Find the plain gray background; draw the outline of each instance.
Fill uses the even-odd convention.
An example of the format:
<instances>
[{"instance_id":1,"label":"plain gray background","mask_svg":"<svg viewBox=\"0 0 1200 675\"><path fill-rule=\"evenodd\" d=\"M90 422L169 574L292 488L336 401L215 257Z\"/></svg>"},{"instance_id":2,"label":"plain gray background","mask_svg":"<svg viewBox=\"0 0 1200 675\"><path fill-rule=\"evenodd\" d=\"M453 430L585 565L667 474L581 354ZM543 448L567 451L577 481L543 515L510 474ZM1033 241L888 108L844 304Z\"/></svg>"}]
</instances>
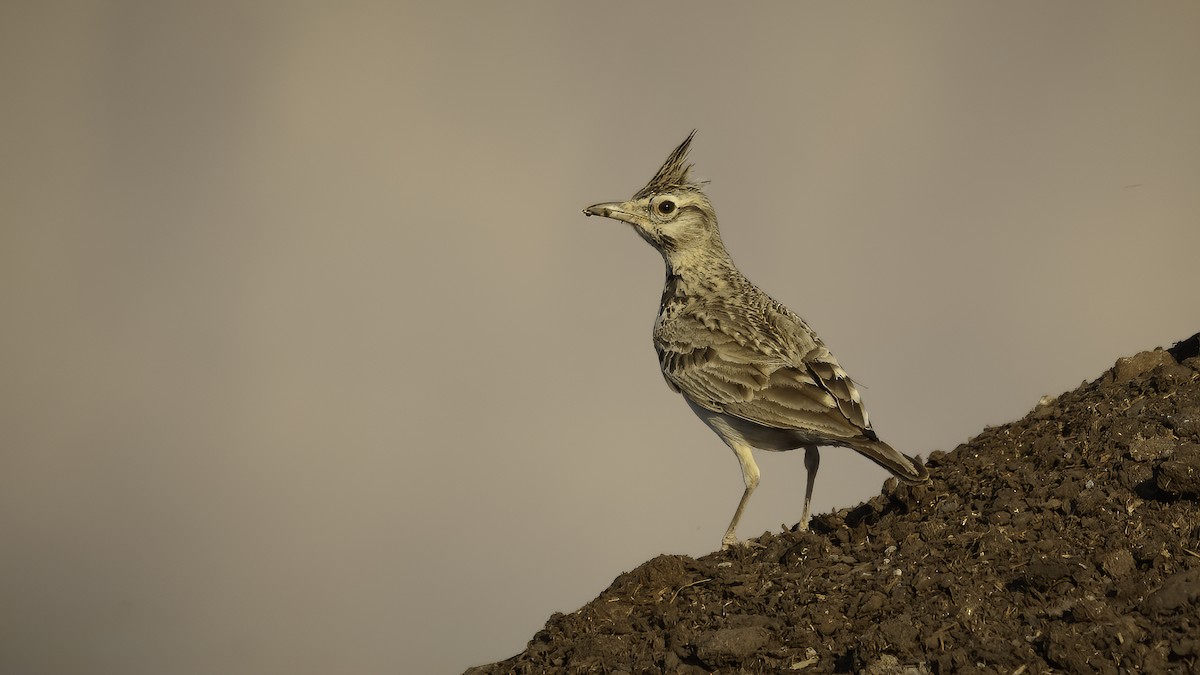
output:
<instances>
[{"instance_id":1,"label":"plain gray background","mask_svg":"<svg viewBox=\"0 0 1200 675\"><path fill-rule=\"evenodd\" d=\"M552 611L574 611L622 572L661 552L700 555L715 549L742 488L735 458L663 384L649 339L664 270L658 256L621 223L582 216L584 205L631 196L693 127L695 176L708 180L729 250L749 277L809 320L859 382L880 435L910 454L946 449L1100 373L1118 357L1183 338L1200 329L1196 258L1200 237L1200 3L1057 2L1053 3L480 3L6 2L0 10L0 214L0 672L36 675L452 672L519 652ZM804 486L801 455L759 455L764 477L739 530L748 537L797 521ZM818 513L875 495L887 474L850 452L827 449L814 499Z\"/></svg>"}]
</instances>

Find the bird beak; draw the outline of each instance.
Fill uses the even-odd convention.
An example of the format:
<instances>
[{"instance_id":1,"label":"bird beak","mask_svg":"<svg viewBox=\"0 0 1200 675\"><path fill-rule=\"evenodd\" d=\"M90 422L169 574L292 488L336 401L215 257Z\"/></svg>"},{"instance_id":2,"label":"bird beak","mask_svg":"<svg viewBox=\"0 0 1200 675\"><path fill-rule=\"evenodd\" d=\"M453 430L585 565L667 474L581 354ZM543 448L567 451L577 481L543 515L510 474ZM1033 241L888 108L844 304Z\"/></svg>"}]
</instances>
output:
<instances>
[{"instance_id":1,"label":"bird beak","mask_svg":"<svg viewBox=\"0 0 1200 675\"><path fill-rule=\"evenodd\" d=\"M629 202L620 203L614 202L610 203L601 203L590 206L584 209L583 213L588 216L600 216L610 218L632 224L636 222Z\"/></svg>"}]
</instances>

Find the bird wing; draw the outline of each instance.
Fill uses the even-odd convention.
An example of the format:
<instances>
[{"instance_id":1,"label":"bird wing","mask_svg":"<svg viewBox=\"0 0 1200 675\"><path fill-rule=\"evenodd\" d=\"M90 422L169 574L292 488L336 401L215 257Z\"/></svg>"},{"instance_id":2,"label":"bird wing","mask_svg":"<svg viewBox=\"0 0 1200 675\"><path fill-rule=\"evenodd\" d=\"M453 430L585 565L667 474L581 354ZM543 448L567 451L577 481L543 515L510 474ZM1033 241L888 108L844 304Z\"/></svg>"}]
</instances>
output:
<instances>
[{"instance_id":1,"label":"bird wing","mask_svg":"<svg viewBox=\"0 0 1200 675\"><path fill-rule=\"evenodd\" d=\"M674 329L655 340L662 370L670 386L707 410L733 415L766 427L814 432L835 439L875 438L856 387L828 350L797 316L773 312L761 318L769 322L770 332L740 330L734 314L699 312L675 318Z\"/></svg>"}]
</instances>

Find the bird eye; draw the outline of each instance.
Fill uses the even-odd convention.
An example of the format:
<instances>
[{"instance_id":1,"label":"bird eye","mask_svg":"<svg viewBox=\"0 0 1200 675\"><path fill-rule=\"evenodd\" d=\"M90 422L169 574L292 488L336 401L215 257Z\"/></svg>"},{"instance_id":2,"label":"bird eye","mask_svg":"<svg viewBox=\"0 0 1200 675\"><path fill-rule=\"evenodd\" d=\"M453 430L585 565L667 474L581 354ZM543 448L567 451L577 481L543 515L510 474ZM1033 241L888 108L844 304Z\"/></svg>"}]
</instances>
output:
<instances>
[{"instance_id":1,"label":"bird eye","mask_svg":"<svg viewBox=\"0 0 1200 675\"><path fill-rule=\"evenodd\" d=\"M658 211L662 214L669 214L674 211L676 206L674 202L670 200L665 200L660 202L658 206Z\"/></svg>"}]
</instances>

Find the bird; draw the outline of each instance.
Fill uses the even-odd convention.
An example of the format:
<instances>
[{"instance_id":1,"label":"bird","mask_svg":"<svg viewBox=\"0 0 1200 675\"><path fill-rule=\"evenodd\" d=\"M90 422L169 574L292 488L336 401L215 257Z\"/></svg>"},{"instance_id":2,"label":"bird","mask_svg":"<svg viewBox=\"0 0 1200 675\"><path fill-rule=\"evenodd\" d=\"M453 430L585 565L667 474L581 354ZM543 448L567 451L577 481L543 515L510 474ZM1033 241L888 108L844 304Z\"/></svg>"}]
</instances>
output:
<instances>
[{"instance_id":1,"label":"bird","mask_svg":"<svg viewBox=\"0 0 1200 675\"><path fill-rule=\"evenodd\" d=\"M653 333L653 342L663 377L671 390L682 395L689 408L734 452L740 467L745 489L722 539L722 550L737 545L736 527L761 476L751 450L784 451L803 448L807 480L799 530L807 530L811 516L811 498L820 460L819 446L851 448L911 485L930 479L921 458L902 454L880 439L873 429L856 384L818 336L802 318L755 286L735 265L722 240L714 207L702 188L707 184L690 179L689 153L695 129L671 153L649 182L627 201L598 203L584 208L584 214L624 222L661 254L667 271Z\"/></svg>"}]
</instances>

